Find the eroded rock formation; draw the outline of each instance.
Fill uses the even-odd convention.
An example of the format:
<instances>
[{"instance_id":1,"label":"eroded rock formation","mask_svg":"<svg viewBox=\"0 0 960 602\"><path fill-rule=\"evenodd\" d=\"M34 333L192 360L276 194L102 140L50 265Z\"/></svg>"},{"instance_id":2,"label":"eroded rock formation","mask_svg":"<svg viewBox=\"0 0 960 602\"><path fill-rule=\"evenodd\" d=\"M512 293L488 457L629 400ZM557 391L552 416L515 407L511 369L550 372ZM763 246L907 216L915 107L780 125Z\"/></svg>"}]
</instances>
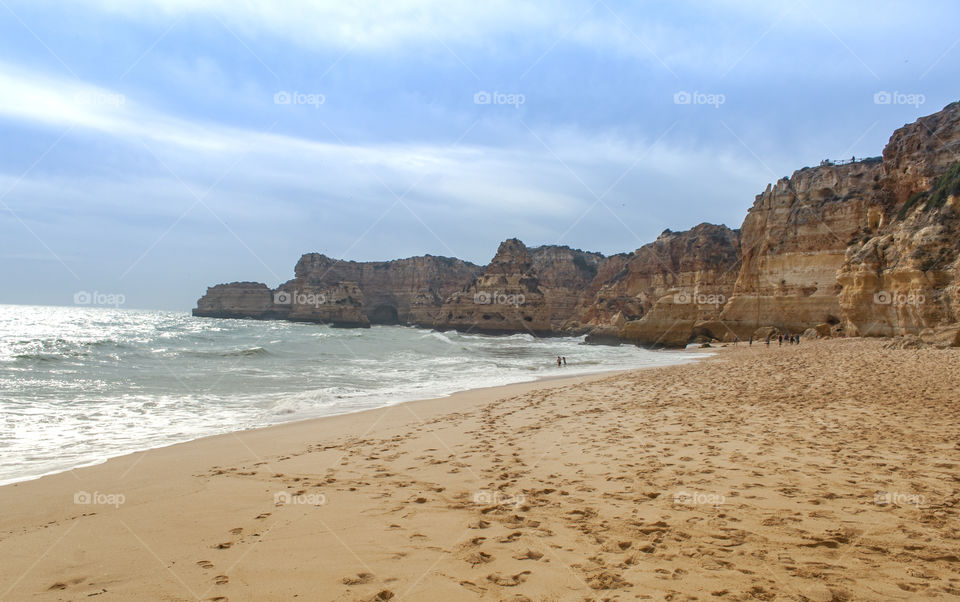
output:
<instances>
[{"instance_id":1,"label":"eroded rock formation","mask_svg":"<svg viewBox=\"0 0 960 602\"><path fill-rule=\"evenodd\" d=\"M943 344L960 344L960 131L960 102L897 130L879 158L800 169L758 194L739 231L705 223L683 233L665 231L657 240L633 252L607 257L562 246L527 247L517 239L506 240L486 268L456 259L428 256L385 262L344 262L311 252L297 262L294 279L273 290L260 283L241 282L211 287L193 312L199 316L305 320L357 326L373 323L395 323L492 333L585 334L595 342L627 342L652 346L680 346L696 338L731 340L767 332L885 336L910 334ZM277 294L295 295L293 303L277 303Z\"/></svg>"}]
</instances>

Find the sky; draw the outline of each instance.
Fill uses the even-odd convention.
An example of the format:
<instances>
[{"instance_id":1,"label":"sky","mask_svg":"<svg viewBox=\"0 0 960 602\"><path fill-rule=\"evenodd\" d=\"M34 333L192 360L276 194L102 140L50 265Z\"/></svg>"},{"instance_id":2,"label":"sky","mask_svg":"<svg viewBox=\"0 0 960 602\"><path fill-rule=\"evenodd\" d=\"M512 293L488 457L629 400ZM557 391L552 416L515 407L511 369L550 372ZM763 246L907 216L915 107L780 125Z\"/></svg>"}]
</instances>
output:
<instances>
[{"instance_id":1,"label":"sky","mask_svg":"<svg viewBox=\"0 0 960 602\"><path fill-rule=\"evenodd\" d=\"M214 283L250 280L273 286L292 278L295 261L306 251L365 262L433 253L487 264L504 238L518 237L528 245L559 244L608 254L633 251L669 228L677 232L707 221L737 227L765 185L824 158L877 157L894 129L960 99L960 6L952 2L730 2L368 0L354 3L295 0L0 0L0 303L60 305L110 304L133 308L187 310Z\"/></svg>"}]
</instances>

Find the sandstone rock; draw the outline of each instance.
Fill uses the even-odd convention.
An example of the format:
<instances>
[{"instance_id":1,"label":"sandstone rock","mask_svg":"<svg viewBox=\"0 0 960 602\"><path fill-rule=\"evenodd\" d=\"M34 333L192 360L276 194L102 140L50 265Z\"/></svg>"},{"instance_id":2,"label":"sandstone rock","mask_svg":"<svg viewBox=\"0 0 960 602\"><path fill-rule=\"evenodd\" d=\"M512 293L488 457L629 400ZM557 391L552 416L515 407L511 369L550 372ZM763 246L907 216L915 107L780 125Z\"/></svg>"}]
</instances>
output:
<instances>
[{"instance_id":1,"label":"sandstone rock","mask_svg":"<svg viewBox=\"0 0 960 602\"><path fill-rule=\"evenodd\" d=\"M734 292L719 318L743 339L763 325L772 325L783 331L800 332L815 324L839 320L841 315L836 272L843 262L849 241L867 229L872 221L877 223L875 201L871 195L872 187L881 174L881 161L872 160L844 165L828 165L796 171L789 179L784 178L758 195L741 228L742 261Z\"/></svg>"},{"instance_id":2,"label":"sandstone rock","mask_svg":"<svg viewBox=\"0 0 960 602\"><path fill-rule=\"evenodd\" d=\"M764 326L756 329L751 335L755 341L765 341L768 337L772 340L777 338L782 332L777 328L772 326Z\"/></svg>"},{"instance_id":3,"label":"sandstone rock","mask_svg":"<svg viewBox=\"0 0 960 602\"><path fill-rule=\"evenodd\" d=\"M335 260L321 254L310 253L302 256L295 267L295 278L280 287L288 289L304 289L329 286L344 282L355 282L363 294L363 310L369 322L381 324L397 323L431 326L445 298L471 281L482 270L479 266L457 259L430 255L382 262L360 262Z\"/></svg>"},{"instance_id":4,"label":"sandstone rock","mask_svg":"<svg viewBox=\"0 0 960 602\"><path fill-rule=\"evenodd\" d=\"M884 345L884 349L897 349L901 350L906 349L923 349L926 345L922 339L918 336L909 334L900 337L896 337L888 343Z\"/></svg>"},{"instance_id":5,"label":"sandstone rock","mask_svg":"<svg viewBox=\"0 0 960 602\"><path fill-rule=\"evenodd\" d=\"M801 169L758 194L739 231L706 223L679 234L666 230L657 240L634 251L608 257L561 246L526 247L517 239L505 241L487 268L450 258L428 256L385 262L339 261L311 252L297 263L294 279L275 290L257 282L212 286L193 312L199 316L327 321L343 324L396 323L485 332L529 332L537 334L588 334L588 342L611 342L614 331L621 341L650 346L682 346L699 337L712 340L765 339L767 333L816 331L818 336L887 336L912 334L938 345L957 345L960 315L960 102L895 131L880 158ZM334 300L330 307L290 307L273 302L274 292L290 290Z\"/></svg>"},{"instance_id":6,"label":"sandstone rock","mask_svg":"<svg viewBox=\"0 0 960 602\"><path fill-rule=\"evenodd\" d=\"M925 329L920 332L919 336L924 343L942 348L951 347L960 347L960 324L954 324L952 325Z\"/></svg>"},{"instance_id":7,"label":"sandstone rock","mask_svg":"<svg viewBox=\"0 0 960 602\"><path fill-rule=\"evenodd\" d=\"M310 253L301 257L295 267L295 278L272 290L262 283L242 282L210 287L193 311L195 316L271 319L284 319L330 323L340 326L367 326L371 323L386 324L398 323L431 326L446 296L470 282L480 271L479 266L453 258L426 256L383 262L359 262L335 260L320 254ZM279 293L281 302L276 304L275 298Z\"/></svg>"},{"instance_id":8,"label":"sandstone rock","mask_svg":"<svg viewBox=\"0 0 960 602\"><path fill-rule=\"evenodd\" d=\"M199 317L234 318L284 319L289 313L289 307L284 306L276 307L273 302L273 293L264 283L244 282L215 285L208 288L206 293L198 302L197 308L193 309L192 315Z\"/></svg>"},{"instance_id":9,"label":"sandstone rock","mask_svg":"<svg viewBox=\"0 0 960 602\"><path fill-rule=\"evenodd\" d=\"M533 263L530 253L523 243L515 238L501 243L496 255L482 274L462 290L451 294L444 303L434 324L437 329L454 329L466 332L503 333L527 332L537 335L551 333L551 309L540 286L540 282L533 271Z\"/></svg>"}]
</instances>

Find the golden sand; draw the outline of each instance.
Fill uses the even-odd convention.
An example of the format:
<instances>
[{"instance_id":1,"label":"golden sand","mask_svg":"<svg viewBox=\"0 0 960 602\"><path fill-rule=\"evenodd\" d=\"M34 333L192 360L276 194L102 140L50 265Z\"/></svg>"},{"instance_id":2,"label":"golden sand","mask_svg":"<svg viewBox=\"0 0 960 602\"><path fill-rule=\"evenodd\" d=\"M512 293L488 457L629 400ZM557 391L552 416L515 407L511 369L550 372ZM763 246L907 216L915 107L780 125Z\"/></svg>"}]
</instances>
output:
<instances>
[{"instance_id":1,"label":"golden sand","mask_svg":"<svg viewBox=\"0 0 960 602\"><path fill-rule=\"evenodd\" d=\"M851 340L805 341L799 346L732 346L697 364L473 391L446 398L226 435L117 458L101 465L0 488L0 599L103 600L501 600L764 599L807 600L960 598L960 353L956 350L885 350L882 341Z\"/></svg>"}]
</instances>

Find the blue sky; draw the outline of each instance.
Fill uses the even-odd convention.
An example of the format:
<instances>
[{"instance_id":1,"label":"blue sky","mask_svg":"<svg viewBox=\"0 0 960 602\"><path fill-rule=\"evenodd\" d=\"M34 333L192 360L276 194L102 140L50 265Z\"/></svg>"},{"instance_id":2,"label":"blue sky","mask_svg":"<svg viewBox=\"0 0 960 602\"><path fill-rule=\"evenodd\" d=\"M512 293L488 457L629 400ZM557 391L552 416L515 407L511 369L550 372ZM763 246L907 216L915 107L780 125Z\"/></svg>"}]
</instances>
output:
<instances>
[{"instance_id":1,"label":"blue sky","mask_svg":"<svg viewBox=\"0 0 960 602\"><path fill-rule=\"evenodd\" d=\"M487 263L501 240L515 235L530 245L559 244L610 253L634 250L668 228L679 231L705 221L737 227L765 184L824 158L878 155L894 129L960 98L960 8L949 2L544 2L370 1L361 3L251 0L76 0L72 2L0 0L0 281L0 303L71 304L77 291L122 294L127 307L189 309L210 284L240 280L284 282L301 253L315 251L354 260L386 259L431 253Z\"/></svg>"}]
</instances>

